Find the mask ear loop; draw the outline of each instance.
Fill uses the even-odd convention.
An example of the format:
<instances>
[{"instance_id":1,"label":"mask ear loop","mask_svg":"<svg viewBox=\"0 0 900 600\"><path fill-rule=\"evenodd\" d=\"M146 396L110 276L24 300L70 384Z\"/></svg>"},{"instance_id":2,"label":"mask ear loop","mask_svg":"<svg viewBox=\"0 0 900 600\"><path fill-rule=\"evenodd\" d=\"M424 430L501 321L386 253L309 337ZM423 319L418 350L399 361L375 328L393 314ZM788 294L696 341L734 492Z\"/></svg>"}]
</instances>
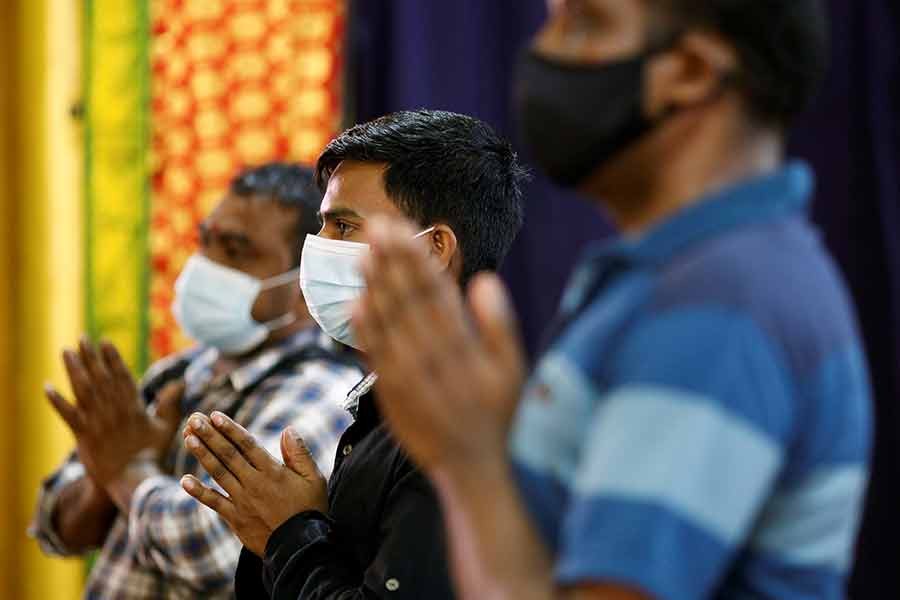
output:
<instances>
[{"instance_id":1,"label":"mask ear loop","mask_svg":"<svg viewBox=\"0 0 900 600\"><path fill-rule=\"evenodd\" d=\"M415 235L412 239L417 239L423 237L428 234L433 232L436 230L436 226L432 226L428 228Z\"/></svg>"},{"instance_id":2,"label":"mask ear loop","mask_svg":"<svg viewBox=\"0 0 900 600\"><path fill-rule=\"evenodd\" d=\"M299 275L300 268L298 267L281 274L263 281L260 288L260 292L267 290L276 288L294 282ZM261 324L271 333L288 326L296 322L297 318L296 314L291 310L281 316Z\"/></svg>"},{"instance_id":3,"label":"mask ear loop","mask_svg":"<svg viewBox=\"0 0 900 600\"><path fill-rule=\"evenodd\" d=\"M276 276L267 279L261 282L261 290L265 290L283 286L293 281L299 275L300 267L295 268Z\"/></svg>"}]
</instances>

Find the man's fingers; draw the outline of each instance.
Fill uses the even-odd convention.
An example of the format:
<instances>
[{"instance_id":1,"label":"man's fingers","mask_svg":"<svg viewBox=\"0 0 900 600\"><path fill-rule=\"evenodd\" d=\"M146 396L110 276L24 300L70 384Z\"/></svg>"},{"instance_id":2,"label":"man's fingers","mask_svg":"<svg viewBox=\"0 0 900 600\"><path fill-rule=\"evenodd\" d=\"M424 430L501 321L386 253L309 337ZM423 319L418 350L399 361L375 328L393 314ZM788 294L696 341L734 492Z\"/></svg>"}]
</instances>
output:
<instances>
[{"instance_id":1,"label":"man's fingers","mask_svg":"<svg viewBox=\"0 0 900 600\"><path fill-rule=\"evenodd\" d=\"M100 343L101 354L105 365L115 384L116 392L121 398L119 399L124 402L126 398L136 400L137 396L137 388L133 376L116 348L111 342L105 340ZM142 409L135 400L133 407Z\"/></svg>"},{"instance_id":2,"label":"man's fingers","mask_svg":"<svg viewBox=\"0 0 900 600\"><path fill-rule=\"evenodd\" d=\"M407 255L411 250L420 254L422 259L426 258L424 249L420 245L413 245L414 230L401 222L386 223L382 220L374 219L370 226L371 244L371 252L362 263L361 267L368 281L367 291L374 314L385 327L390 327L398 316L406 311L416 295L432 292L418 278L418 273L414 273L406 267Z\"/></svg>"},{"instance_id":3,"label":"man's fingers","mask_svg":"<svg viewBox=\"0 0 900 600\"><path fill-rule=\"evenodd\" d=\"M184 443L187 448L198 460L210 476L215 481L232 497L240 496L243 490L241 483L209 449L200 438L192 434L185 438Z\"/></svg>"},{"instance_id":4,"label":"man's fingers","mask_svg":"<svg viewBox=\"0 0 900 600\"><path fill-rule=\"evenodd\" d=\"M497 360L498 366L508 372L514 371L521 372L524 368L524 358L518 324L506 290L497 275L483 272L473 279L468 290L468 301L487 354Z\"/></svg>"},{"instance_id":5,"label":"man's fingers","mask_svg":"<svg viewBox=\"0 0 900 600\"><path fill-rule=\"evenodd\" d=\"M109 371L102 356L97 351L94 345L87 336L82 336L79 342L79 354L82 362L88 374L95 384L104 384L109 381Z\"/></svg>"},{"instance_id":6,"label":"man's fingers","mask_svg":"<svg viewBox=\"0 0 900 600\"><path fill-rule=\"evenodd\" d=\"M64 399L60 393L50 384L45 384L44 390L46 396L56 411L69 427L76 434L81 430L82 424L81 416L77 408Z\"/></svg>"},{"instance_id":7,"label":"man's fingers","mask_svg":"<svg viewBox=\"0 0 900 600\"><path fill-rule=\"evenodd\" d=\"M122 414L118 391L103 358L89 338L85 334L79 342L79 356L82 364L91 382L94 404L91 410L91 417L99 426L104 428L114 426L119 422Z\"/></svg>"},{"instance_id":8,"label":"man's fingers","mask_svg":"<svg viewBox=\"0 0 900 600\"><path fill-rule=\"evenodd\" d=\"M291 427L287 427L282 433L280 443L283 461L286 466L295 472L307 479L312 478L316 476L321 477L318 467L310 451L300 435Z\"/></svg>"},{"instance_id":9,"label":"man's fingers","mask_svg":"<svg viewBox=\"0 0 900 600\"><path fill-rule=\"evenodd\" d=\"M198 437L209 451L239 480L247 483L257 472L254 468L241 453L239 447L234 444L214 427L207 416L195 412L188 421L188 426L194 435Z\"/></svg>"},{"instance_id":10,"label":"man's fingers","mask_svg":"<svg viewBox=\"0 0 900 600\"><path fill-rule=\"evenodd\" d=\"M279 465L278 461L259 445L254 437L243 427L224 414L215 410L210 417L213 426L235 446L236 446L252 466L260 470L275 468Z\"/></svg>"},{"instance_id":11,"label":"man's fingers","mask_svg":"<svg viewBox=\"0 0 900 600\"><path fill-rule=\"evenodd\" d=\"M74 394L79 407L89 412L93 410L97 400L94 394L94 387L78 353L70 349L65 349L62 354L64 365Z\"/></svg>"},{"instance_id":12,"label":"man's fingers","mask_svg":"<svg viewBox=\"0 0 900 600\"><path fill-rule=\"evenodd\" d=\"M237 515L233 502L219 492L205 485L198 479L192 475L185 475L181 480L181 486L188 494L219 514L228 522L232 522Z\"/></svg>"}]
</instances>

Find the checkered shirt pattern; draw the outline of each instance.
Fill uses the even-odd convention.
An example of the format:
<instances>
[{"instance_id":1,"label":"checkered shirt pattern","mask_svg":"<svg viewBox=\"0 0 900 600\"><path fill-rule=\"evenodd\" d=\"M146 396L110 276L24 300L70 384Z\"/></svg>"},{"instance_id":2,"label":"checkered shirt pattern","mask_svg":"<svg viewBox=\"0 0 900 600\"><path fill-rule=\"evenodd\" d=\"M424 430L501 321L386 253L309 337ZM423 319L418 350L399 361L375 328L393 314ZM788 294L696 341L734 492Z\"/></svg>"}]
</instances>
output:
<instances>
[{"instance_id":1,"label":"checkered shirt pattern","mask_svg":"<svg viewBox=\"0 0 900 600\"><path fill-rule=\"evenodd\" d=\"M177 599L201 597L215 599L233 597L233 577L242 545L217 514L184 493L178 480L185 474L193 474L206 483L215 485L193 456L184 449L178 434L167 454L164 465L166 475L148 478L134 491L130 514L117 516L87 581L84 597L91 599ZM213 367L219 352L210 348L197 348L154 363L143 380L140 389L151 388L174 369L188 361L184 376L186 390L181 410L185 418L195 411L207 414L216 409L233 415L273 456L280 457L280 433L290 424L300 433L326 477L331 471L339 438L350 422L350 416L343 406L347 393L363 376L358 369L328 358L314 358L274 370L284 357L310 346L333 349L333 342L316 329L307 329L274 347L253 356L229 374L214 376ZM49 555L72 556L53 528L52 517L61 490L86 474L84 468L74 453L43 484L31 533Z\"/></svg>"}]
</instances>

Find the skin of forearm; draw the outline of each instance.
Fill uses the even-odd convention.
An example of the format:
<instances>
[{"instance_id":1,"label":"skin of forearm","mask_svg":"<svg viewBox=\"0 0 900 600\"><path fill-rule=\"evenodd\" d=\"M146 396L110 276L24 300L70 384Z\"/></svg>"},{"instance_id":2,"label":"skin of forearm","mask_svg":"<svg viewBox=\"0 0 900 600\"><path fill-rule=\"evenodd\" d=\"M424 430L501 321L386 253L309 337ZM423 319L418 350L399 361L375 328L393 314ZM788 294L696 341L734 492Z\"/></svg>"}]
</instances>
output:
<instances>
[{"instance_id":1,"label":"skin of forearm","mask_svg":"<svg viewBox=\"0 0 900 600\"><path fill-rule=\"evenodd\" d=\"M101 546L105 540L117 513L117 509L108 495L89 478L85 476L71 483L61 491L52 517L56 533L65 546L74 552L83 552Z\"/></svg>"},{"instance_id":2,"label":"skin of forearm","mask_svg":"<svg viewBox=\"0 0 900 600\"><path fill-rule=\"evenodd\" d=\"M455 468L434 469L430 472L445 518L454 580L459 597L465 600L652 600L635 588L611 582L594 582L564 589L556 586L553 576L553 562L531 522L512 477L510 464L499 459Z\"/></svg>"},{"instance_id":3,"label":"skin of forearm","mask_svg":"<svg viewBox=\"0 0 900 600\"><path fill-rule=\"evenodd\" d=\"M106 485L106 490L116 507L125 514L129 513L133 493L144 480L162 473L155 460L147 456L141 456L127 466L119 476Z\"/></svg>"},{"instance_id":4,"label":"skin of forearm","mask_svg":"<svg viewBox=\"0 0 900 600\"><path fill-rule=\"evenodd\" d=\"M453 468L436 469L430 474L444 512L454 578L459 596L464 599L515 600L548 600L559 597L554 589L551 559L533 527L513 482L510 465L504 460L499 459Z\"/></svg>"}]
</instances>

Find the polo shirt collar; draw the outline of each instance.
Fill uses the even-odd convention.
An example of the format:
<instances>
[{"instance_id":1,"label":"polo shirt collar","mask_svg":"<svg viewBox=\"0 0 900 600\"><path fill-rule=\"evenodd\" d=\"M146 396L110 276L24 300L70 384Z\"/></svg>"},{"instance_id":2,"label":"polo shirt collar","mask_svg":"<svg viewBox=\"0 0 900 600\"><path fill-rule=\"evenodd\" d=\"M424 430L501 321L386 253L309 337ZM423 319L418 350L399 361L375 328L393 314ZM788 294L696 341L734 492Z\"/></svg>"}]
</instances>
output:
<instances>
[{"instance_id":1,"label":"polo shirt collar","mask_svg":"<svg viewBox=\"0 0 900 600\"><path fill-rule=\"evenodd\" d=\"M588 249L588 261L605 263L610 260L637 263L663 264L690 245L721 234L735 228L784 217L807 209L814 185L814 177L808 165L801 161L793 161L772 173L743 182L715 193L689 206L638 238L620 238L611 243L603 243Z\"/></svg>"}]
</instances>

